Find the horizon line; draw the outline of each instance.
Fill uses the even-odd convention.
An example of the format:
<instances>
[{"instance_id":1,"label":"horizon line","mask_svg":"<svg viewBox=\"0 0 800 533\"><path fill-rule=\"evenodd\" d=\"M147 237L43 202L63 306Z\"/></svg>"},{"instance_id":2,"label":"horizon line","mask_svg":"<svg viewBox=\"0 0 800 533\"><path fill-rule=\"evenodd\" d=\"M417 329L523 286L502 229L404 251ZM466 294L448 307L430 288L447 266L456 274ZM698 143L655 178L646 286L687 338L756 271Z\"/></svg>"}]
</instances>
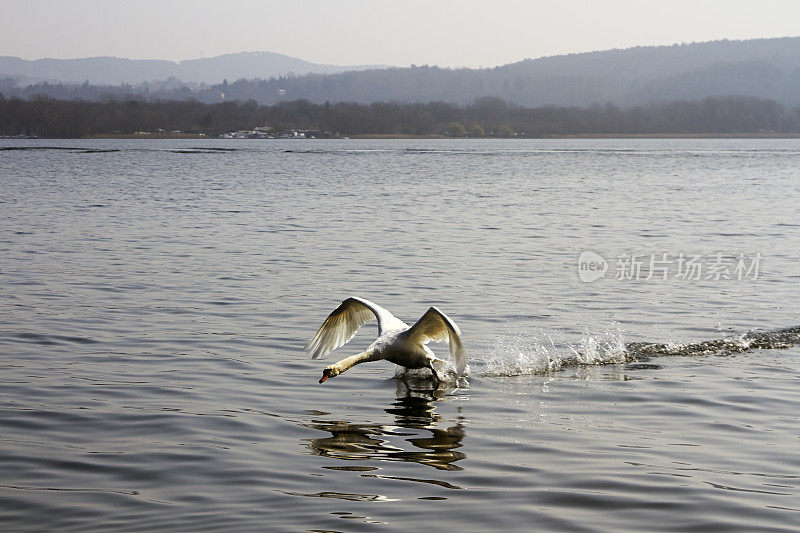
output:
<instances>
[{"instance_id":1,"label":"horizon line","mask_svg":"<svg viewBox=\"0 0 800 533\"><path fill-rule=\"evenodd\" d=\"M324 66L348 68L355 68L368 67L380 69L405 68L424 66L456 70L482 70L495 68L522 62L575 55L631 50L639 48L656 48L724 42L743 42L800 38L800 34L796 35L789 35L740 39L721 38L704 41L676 42L664 44L638 45L552 54L533 57L525 57L511 62L488 66L471 67L463 66L442 66L437 64L421 63L410 63L406 66L386 64L358 64L350 65L330 63L319 63L306 59L281 52L266 50L246 50L235 52L228 52L210 56L199 57L184 59L144 58L136 58L108 55L103 55L72 57L42 57L34 59L26 59L20 56L4 55L0 57L17 59L29 62L52 60L57 61L71 61L93 59L119 59L133 61L162 61L177 64L185 62L247 54L273 54L308 63L318 66Z\"/></svg>"}]
</instances>

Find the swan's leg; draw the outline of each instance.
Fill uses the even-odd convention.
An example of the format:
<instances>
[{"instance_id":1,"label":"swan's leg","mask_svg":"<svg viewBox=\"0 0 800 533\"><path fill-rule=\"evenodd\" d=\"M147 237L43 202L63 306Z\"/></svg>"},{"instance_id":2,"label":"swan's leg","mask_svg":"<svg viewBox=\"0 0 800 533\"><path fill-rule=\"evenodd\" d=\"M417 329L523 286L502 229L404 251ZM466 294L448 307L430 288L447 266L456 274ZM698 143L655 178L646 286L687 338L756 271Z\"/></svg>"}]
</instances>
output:
<instances>
[{"instance_id":1,"label":"swan's leg","mask_svg":"<svg viewBox=\"0 0 800 533\"><path fill-rule=\"evenodd\" d=\"M439 387L442 381L432 363L431 363L429 367L432 371L432 375L436 383L437 388Z\"/></svg>"}]
</instances>

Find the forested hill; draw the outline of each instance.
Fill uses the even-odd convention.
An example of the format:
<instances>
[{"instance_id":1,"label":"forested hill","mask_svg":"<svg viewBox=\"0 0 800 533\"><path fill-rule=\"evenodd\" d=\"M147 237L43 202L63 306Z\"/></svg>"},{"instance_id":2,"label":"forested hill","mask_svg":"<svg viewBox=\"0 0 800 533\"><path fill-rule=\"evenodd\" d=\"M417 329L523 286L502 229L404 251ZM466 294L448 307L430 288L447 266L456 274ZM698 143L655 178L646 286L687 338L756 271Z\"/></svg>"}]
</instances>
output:
<instances>
[{"instance_id":1,"label":"forested hill","mask_svg":"<svg viewBox=\"0 0 800 533\"><path fill-rule=\"evenodd\" d=\"M323 76L317 75L281 79L241 81L232 84L223 91L229 99L254 99L261 103L275 103L283 99L307 99L313 102L336 101L370 102L390 100L408 102L442 101L466 104L482 96L496 96L517 104L533 107L546 105L579 106L610 102L624 107L680 99L701 99L707 96L737 94L767 98L788 104L800 104L800 37L741 41L726 41L655 47L644 47L541 58L483 70L462 69L452 70L426 66L403 69L372 70Z\"/></svg>"},{"instance_id":2,"label":"forested hill","mask_svg":"<svg viewBox=\"0 0 800 533\"><path fill-rule=\"evenodd\" d=\"M427 66L352 71L335 74L313 74L262 79L243 79L210 86L160 85L123 85L111 86L38 84L23 88L0 82L0 90L4 95L28 98L36 94L44 94L61 99L78 98L96 100L110 96L125 97L134 94L148 100L193 99L207 103L254 100L267 105L303 99L316 103L333 102L371 103L380 101L469 103L483 96L500 97L514 104L532 107L552 105L585 107L594 103L611 103L624 107L676 100L699 100L709 96L740 95L768 99L791 106L800 104L800 37L739 41L719 41L574 54L533 59L490 69L449 69Z\"/></svg>"},{"instance_id":3,"label":"forested hill","mask_svg":"<svg viewBox=\"0 0 800 533\"><path fill-rule=\"evenodd\" d=\"M259 78L266 79L282 75L316 73L326 74L379 67L373 65L359 66L343 66L319 64L272 52L241 52L213 57L179 61L132 59L112 57L95 57L75 59L40 59L31 61L9 56L0 56L0 77L28 80L48 81L54 83L121 84L140 84L145 82L162 81L172 78L188 85L222 83L224 79Z\"/></svg>"}]
</instances>

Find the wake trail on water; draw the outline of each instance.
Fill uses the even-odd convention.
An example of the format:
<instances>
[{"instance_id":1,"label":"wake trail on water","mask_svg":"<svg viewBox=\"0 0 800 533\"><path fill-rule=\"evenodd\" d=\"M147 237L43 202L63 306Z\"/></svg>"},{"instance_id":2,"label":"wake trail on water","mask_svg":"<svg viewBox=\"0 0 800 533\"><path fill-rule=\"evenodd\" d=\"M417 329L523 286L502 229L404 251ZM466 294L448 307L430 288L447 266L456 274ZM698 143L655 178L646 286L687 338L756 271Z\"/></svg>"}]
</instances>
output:
<instances>
[{"instance_id":1,"label":"wake trail on water","mask_svg":"<svg viewBox=\"0 0 800 533\"><path fill-rule=\"evenodd\" d=\"M586 332L578 339L570 339L565 333L558 330L539 330L522 334L516 332L498 335L491 350L471 356L474 374L481 376L509 376L547 374L570 367L596 365L633 363L654 357L673 356L703 356L707 355L724 356L759 349L784 349L800 344L800 326L764 332L748 332L734 337L690 343L672 343L626 342L618 325L596 332Z\"/></svg>"}]
</instances>

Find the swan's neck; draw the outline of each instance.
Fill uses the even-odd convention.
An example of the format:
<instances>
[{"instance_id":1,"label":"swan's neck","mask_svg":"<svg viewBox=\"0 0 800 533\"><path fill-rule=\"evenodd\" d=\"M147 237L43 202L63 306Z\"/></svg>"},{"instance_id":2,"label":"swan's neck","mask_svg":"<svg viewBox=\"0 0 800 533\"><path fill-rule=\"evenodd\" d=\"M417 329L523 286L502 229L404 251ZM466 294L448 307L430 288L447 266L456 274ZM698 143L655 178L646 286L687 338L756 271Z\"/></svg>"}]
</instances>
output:
<instances>
[{"instance_id":1,"label":"swan's neck","mask_svg":"<svg viewBox=\"0 0 800 533\"><path fill-rule=\"evenodd\" d=\"M373 349L368 350L360 353L343 359L333 365L338 371L338 373L341 373L356 365L364 362L376 360L376 359Z\"/></svg>"}]
</instances>

